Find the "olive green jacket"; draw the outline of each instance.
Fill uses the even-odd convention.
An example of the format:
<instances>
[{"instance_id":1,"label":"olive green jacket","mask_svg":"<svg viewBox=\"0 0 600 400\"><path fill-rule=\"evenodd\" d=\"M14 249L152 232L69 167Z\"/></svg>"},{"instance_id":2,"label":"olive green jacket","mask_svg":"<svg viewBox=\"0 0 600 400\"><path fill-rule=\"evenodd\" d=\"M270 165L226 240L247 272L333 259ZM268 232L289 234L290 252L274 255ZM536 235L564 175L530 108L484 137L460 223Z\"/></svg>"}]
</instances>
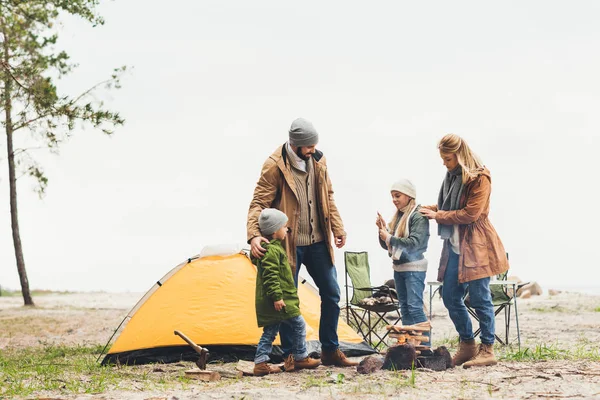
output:
<instances>
[{"instance_id":1,"label":"olive green jacket","mask_svg":"<svg viewBox=\"0 0 600 400\"><path fill-rule=\"evenodd\" d=\"M253 259L252 261L257 267L257 273L255 299L257 320L258 326L261 327L275 324L287 319L301 315L299 305L299 299L297 289L295 285L290 265L288 261L286 250L283 246L280 240L274 240L269 243L271 244L261 243L267 250L264 256L260 259ZM280 300L284 300L286 306L280 311L276 311L274 307L274 302Z\"/></svg>"}]
</instances>

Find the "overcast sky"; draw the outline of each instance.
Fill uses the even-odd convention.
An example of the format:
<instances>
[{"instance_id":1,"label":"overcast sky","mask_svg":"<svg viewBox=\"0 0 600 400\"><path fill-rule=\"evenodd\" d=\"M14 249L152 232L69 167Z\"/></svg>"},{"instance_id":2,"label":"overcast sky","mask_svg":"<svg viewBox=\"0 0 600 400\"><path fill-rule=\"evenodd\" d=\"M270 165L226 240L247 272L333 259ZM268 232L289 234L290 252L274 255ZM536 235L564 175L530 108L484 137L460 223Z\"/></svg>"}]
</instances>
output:
<instances>
[{"instance_id":1,"label":"overcast sky","mask_svg":"<svg viewBox=\"0 0 600 400\"><path fill-rule=\"evenodd\" d=\"M528 281L539 281L543 288L577 286L600 290L600 264L597 257L599 214L594 205L598 198L598 155L600 144L600 5L597 1L413 2L383 1L379 2L267 1L116 0L99 8L108 23L97 29L71 18L65 18L59 43L80 66L71 76L58 82L63 92L75 94L110 75L111 69L125 64L134 68L123 80L123 90L100 94L110 108L120 111L128 121L111 139L91 130L79 131L57 156L36 152L50 179L46 197L40 201L32 191L33 181L19 181L21 235L31 288L64 290L145 291L175 265L210 244L245 242L247 209L263 162L286 139L289 126L297 116L311 120L320 134L319 147L327 157L336 200L348 234L346 250L369 250L374 284L393 276L388 257L377 243L376 210L389 219L394 211L388 189L395 180L406 177L416 183L420 204L434 204L445 172L436 145L446 132L463 136L492 172L491 219L510 255L512 273ZM5 140L0 158L0 286L19 288L11 237ZM428 280L435 280L441 245L434 221L431 225ZM343 281L343 250L336 251L339 280Z\"/></svg>"}]
</instances>

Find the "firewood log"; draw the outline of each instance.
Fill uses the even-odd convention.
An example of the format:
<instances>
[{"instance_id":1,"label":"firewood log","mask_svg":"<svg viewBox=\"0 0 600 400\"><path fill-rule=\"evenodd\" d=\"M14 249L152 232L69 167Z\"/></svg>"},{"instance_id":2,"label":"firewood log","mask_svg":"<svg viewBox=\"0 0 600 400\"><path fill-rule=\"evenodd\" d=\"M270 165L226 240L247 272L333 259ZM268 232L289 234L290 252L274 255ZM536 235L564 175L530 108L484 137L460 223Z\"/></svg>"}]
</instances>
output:
<instances>
[{"instance_id":1,"label":"firewood log","mask_svg":"<svg viewBox=\"0 0 600 400\"><path fill-rule=\"evenodd\" d=\"M409 331L422 332L426 332L430 331L431 327L430 326L422 325L409 325L405 326L397 325L387 325L385 329L397 332L405 332Z\"/></svg>"}]
</instances>

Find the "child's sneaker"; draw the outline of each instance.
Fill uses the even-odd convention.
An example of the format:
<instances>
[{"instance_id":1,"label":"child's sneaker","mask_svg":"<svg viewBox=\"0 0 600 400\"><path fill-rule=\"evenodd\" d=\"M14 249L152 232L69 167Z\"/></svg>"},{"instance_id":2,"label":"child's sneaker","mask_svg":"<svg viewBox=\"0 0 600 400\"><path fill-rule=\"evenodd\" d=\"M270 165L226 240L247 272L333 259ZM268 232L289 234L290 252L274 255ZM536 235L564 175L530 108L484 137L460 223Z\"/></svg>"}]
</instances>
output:
<instances>
[{"instance_id":1,"label":"child's sneaker","mask_svg":"<svg viewBox=\"0 0 600 400\"><path fill-rule=\"evenodd\" d=\"M294 361L294 365L295 369L313 369L318 367L321 363L321 361L319 360L308 357L305 358L301 360L296 360Z\"/></svg>"},{"instance_id":2,"label":"child's sneaker","mask_svg":"<svg viewBox=\"0 0 600 400\"><path fill-rule=\"evenodd\" d=\"M261 362L263 363L259 363L255 364L253 371L254 376L262 376L270 374L282 372L280 368L269 365L267 362Z\"/></svg>"}]
</instances>

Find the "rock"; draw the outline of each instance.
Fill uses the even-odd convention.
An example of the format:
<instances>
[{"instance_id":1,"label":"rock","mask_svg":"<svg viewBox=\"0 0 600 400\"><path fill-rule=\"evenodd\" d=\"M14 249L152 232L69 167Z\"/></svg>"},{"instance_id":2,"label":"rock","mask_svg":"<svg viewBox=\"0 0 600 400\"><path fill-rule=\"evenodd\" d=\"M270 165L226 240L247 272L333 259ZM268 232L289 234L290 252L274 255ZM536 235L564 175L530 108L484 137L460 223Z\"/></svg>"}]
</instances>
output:
<instances>
[{"instance_id":1,"label":"rock","mask_svg":"<svg viewBox=\"0 0 600 400\"><path fill-rule=\"evenodd\" d=\"M363 374L368 374L380 369L381 369L384 363L384 357L379 355L372 355L365 358L361 361L357 367L357 372Z\"/></svg>"},{"instance_id":2,"label":"rock","mask_svg":"<svg viewBox=\"0 0 600 400\"><path fill-rule=\"evenodd\" d=\"M551 296L555 296L562 293L562 291L553 289L549 289L548 294Z\"/></svg>"},{"instance_id":3,"label":"rock","mask_svg":"<svg viewBox=\"0 0 600 400\"><path fill-rule=\"evenodd\" d=\"M428 352L429 354L425 355L425 353L418 357L417 358L417 364L416 362L418 368L427 368L436 371L443 371L449 368L452 368L452 359L449 352L445 346L440 346L432 352Z\"/></svg>"},{"instance_id":4,"label":"rock","mask_svg":"<svg viewBox=\"0 0 600 400\"><path fill-rule=\"evenodd\" d=\"M382 368L388 370L393 370L412 369L414 364L415 368L416 367L415 363L416 359L416 352L415 347L411 344L401 344L389 348L384 361Z\"/></svg>"},{"instance_id":5,"label":"rock","mask_svg":"<svg viewBox=\"0 0 600 400\"><path fill-rule=\"evenodd\" d=\"M445 346L441 346L434 350L434 354L443 357L446 362L446 366L447 368L451 368L453 367L452 358L451 354Z\"/></svg>"},{"instance_id":6,"label":"rock","mask_svg":"<svg viewBox=\"0 0 600 400\"><path fill-rule=\"evenodd\" d=\"M536 282L532 282L522 287L516 292L519 297L523 297L523 294L527 291L529 291L531 297L532 296L537 295L541 295L543 292L541 286Z\"/></svg>"},{"instance_id":7,"label":"rock","mask_svg":"<svg viewBox=\"0 0 600 400\"><path fill-rule=\"evenodd\" d=\"M527 299L531 297L531 292L528 290L523 290L525 291L520 291L519 298L523 299Z\"/></svg>"}]
</instances>

